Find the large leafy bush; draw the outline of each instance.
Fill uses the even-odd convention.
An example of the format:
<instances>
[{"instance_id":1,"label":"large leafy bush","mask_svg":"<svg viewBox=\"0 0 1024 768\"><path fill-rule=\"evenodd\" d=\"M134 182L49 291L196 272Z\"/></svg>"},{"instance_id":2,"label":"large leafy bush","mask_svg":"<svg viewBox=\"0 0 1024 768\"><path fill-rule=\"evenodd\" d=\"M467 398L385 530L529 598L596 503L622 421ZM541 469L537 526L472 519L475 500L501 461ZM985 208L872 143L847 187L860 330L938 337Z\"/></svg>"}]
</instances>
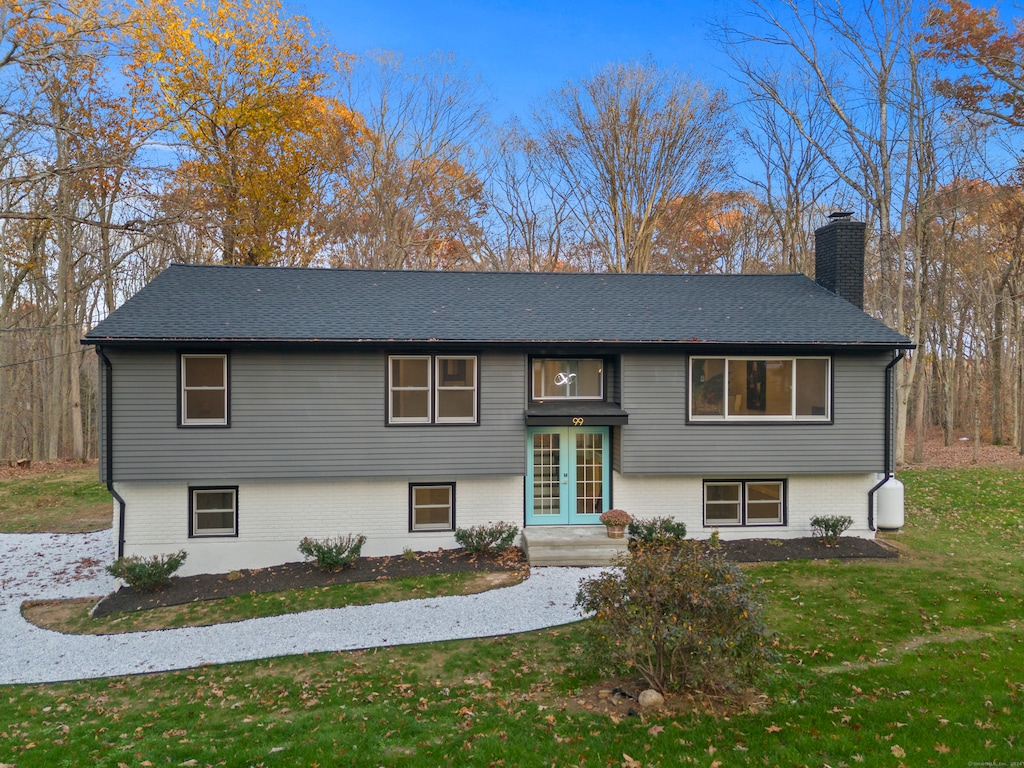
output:
<instances>
[{"instance_id":1,"label":"large leafy bush","mask_svg":"<svg viewBox=\"0 0 1024 768\"><path fill-rule=\"evenodd\" d=\"M619 567L582 582L575 605L593 616L584 626L587 638L586 657L618 673L639 673L650 686L665 693L694 688L711 692L722 692L751 683L774 657L772 636L764 623L755 590L741 570L725 560L722 551L697 541L680 541L673 547L639 547L631 557L619 559Z\"/></svg>"}]
</instances>

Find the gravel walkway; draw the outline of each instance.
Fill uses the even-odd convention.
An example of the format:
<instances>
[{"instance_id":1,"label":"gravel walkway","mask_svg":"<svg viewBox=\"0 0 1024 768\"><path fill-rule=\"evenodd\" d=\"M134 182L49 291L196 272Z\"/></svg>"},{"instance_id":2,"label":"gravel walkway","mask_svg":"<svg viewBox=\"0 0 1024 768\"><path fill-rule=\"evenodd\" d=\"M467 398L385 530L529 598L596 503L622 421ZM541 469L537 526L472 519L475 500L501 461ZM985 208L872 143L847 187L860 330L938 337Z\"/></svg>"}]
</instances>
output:
<instances>
[{"instance_id":1,"label":"gravel walkway","mask_svg":"<svg viewBox=\"0 0 1024 768\"><path fill-rule=\"evenodd\" d=\"M580 580L600 569L532 568L531 577L520 584L475 595L446 597L316 611L212 626L101 636L67 635L35 627L22 618L19 605L26 600L74 598L106 594L114 589L114 581L102 568L113 559L110 531L87 534L0 534L0 684L40 683L164 671L290 655L502 635L546 628L576 621L581 615L572 607Z\"/></svg>"}]
</instances>

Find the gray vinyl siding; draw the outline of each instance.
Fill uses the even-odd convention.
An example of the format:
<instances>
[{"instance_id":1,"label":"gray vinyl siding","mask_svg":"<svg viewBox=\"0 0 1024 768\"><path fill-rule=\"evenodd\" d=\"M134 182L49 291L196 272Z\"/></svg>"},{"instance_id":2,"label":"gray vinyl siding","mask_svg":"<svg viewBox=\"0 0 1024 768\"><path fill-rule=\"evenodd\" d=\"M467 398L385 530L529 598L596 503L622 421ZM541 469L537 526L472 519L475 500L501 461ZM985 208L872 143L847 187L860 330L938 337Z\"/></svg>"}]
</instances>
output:
<instances>
[{"instance_id":1,"label":"gray vinyl siding","mask_svg":"<svg viewBox=\"0 0 1024 768\"><path fill-rule=\"evenodd\" d=\"M176 480L220 482L256 479L411 477L443 478L472 475L525 474L523 403L526 380L523 354L480 354L479 425L438 425L386 426L386 353L311 352L287 353L230 349L230 427L178 428L178 353L170 351L108 351L114 369L114 480Z\"/></svg>"},{"instance_id":2,"label":"gray vinyl siding","mask_svg":"<svg viewBox=\"0 0 1024 768\"><path fill-rule=\"evenodd\" d=\"M620 449L616 451L620 472L640 474L696 474L722 477L779 476L791 474L882 471L883 465L884 402L884 369L891 355L833 356L833 423L687 423L687 358L682 355L656 354L624 354L622 360L622 406L629 414L629 424L620 428Z\"/></svg>"},{"instance_id":3,"label":"gray vinyl siding","mask_svg":"<svg viewBox=\"0 0 1024 768\"><path fill-rule=\"evenodd\" d=\"M97 446L98 456L98 477L101 482L106 482L106 446L107 442L106 401L106 380L107 372L102 360L97 359L98 371L97 385L99 395L97 399L98 404L96 421L98 440Z\"/></svg>"}]
</instances>

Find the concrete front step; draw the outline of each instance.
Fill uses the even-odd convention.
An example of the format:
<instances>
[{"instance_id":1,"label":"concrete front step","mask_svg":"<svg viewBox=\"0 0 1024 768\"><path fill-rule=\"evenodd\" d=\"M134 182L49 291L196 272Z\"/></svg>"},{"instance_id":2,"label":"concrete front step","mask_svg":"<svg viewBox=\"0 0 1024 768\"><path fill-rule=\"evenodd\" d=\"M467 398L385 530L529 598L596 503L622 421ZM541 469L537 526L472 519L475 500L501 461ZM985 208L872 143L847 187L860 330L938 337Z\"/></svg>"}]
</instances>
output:
<instances>
[{"instance_id":1,"label":"concrete front step","mask_svg":"<svg viewBox=\"0 0 1024 768\"><path fill-rule=\"evenodd\" d=\"M604 525L589 526L536 526L524 528L522 535L524 552L531 566L603 566L611 564L617 555L628 553L626 538L609 539Z\"/></svg>"}]
</instances>

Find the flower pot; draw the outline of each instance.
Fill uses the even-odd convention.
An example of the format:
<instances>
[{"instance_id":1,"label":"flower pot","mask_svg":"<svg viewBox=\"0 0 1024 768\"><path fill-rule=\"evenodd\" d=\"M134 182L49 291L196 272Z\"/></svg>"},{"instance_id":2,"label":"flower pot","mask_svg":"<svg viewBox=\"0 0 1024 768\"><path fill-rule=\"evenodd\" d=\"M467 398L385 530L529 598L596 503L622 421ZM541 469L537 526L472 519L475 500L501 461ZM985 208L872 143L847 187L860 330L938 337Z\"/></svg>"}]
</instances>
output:
<instances>
[{"instance_id":1,"label":"flower pot","mask_svg":"<svg viewBox=\"0 0 1024 768\"><path fill-rule=\"evenodd\" d=\"M608 538L619 539L624 537L626 529L625 526L613 526L606 526L606 529Z\"/></svg>"}]
</instances>

